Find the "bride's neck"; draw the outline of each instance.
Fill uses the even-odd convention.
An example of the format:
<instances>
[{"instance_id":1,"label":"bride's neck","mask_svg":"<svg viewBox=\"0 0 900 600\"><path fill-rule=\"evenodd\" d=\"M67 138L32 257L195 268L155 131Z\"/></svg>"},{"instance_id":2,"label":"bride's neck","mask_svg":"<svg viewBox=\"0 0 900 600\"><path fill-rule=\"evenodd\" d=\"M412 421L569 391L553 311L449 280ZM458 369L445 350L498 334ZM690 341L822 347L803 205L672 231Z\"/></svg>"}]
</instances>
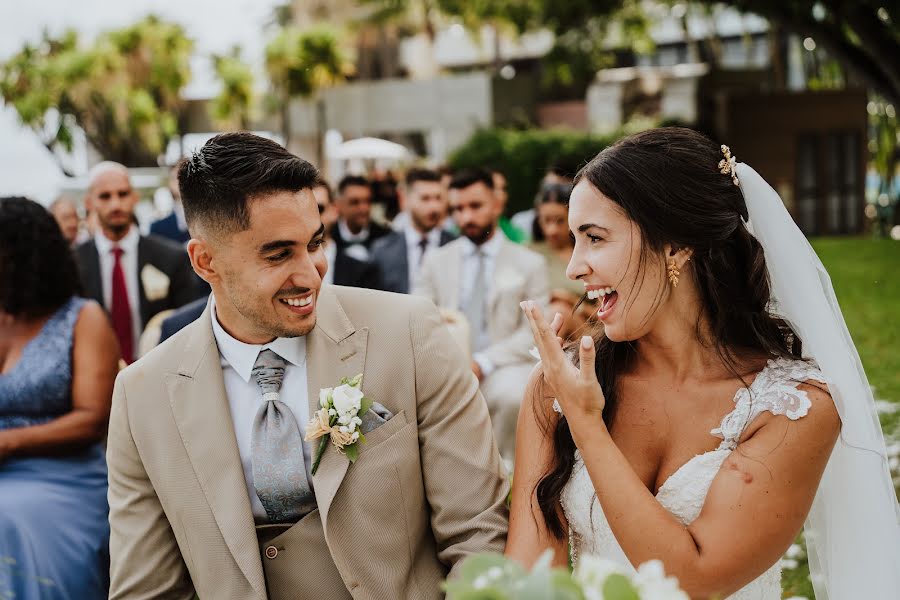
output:
<instances>
[{"instance_id":1,"label":"bride's neck","mask_svg":"<svg viewBox=\"0 0 900 600\"><path fill-rule=\"evenodd\" d=\"M713 344L704 344L700 339L710 339L709 323L702 311L701 301L695 286L683 286L678 289L678 293L670 297L655 316L653 325L649 332L636 341L635 369L640 371L665 374L667 378L672 378L676 383L694 379L702 378L721 368L721 362Z\"/></svg>"}]
</instances>

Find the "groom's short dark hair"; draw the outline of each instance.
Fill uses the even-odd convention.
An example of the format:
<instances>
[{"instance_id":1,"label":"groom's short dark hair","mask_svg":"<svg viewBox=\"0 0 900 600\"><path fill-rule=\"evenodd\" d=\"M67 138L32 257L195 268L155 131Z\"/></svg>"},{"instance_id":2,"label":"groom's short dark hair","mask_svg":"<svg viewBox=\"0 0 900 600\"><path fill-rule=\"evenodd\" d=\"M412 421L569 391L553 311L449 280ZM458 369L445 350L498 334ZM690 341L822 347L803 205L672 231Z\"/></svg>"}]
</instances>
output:
<instances>
[{"instance_id":1,"label":"groom's short dark hair","mask_svg":"<svg viewBox=\"0 0 900 600\"><path fill-rule=\"evenodd\" d=\"M246 132L232 132L215 136L178 166L178 180L186 220L191 231L197 226L218 231L230 232L244 230L250 227L248 204L250 200L270 193L282 191L296 192L305 188L312 188L319 177L318 169L309 162L292 154L277 142Z\"/></svg>"}]
</instances>

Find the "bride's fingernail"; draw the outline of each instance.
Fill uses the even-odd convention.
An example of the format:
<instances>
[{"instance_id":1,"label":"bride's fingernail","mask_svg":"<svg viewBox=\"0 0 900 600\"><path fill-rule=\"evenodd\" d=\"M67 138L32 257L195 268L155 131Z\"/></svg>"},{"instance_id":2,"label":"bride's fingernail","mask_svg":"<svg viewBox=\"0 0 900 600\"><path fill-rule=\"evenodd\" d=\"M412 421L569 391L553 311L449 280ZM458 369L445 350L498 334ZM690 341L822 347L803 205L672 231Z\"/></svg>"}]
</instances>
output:
<instances>
[{"instance_id":1,"label":"bride's fingernail","mask_svg":"<svg viewBox=\"0 0 900 600\"><path fill-rule=\"evenodd\" d=\"M583 336L581 340L581 344L582 348L586 350L590 349L593 345L593 339L589 336Z\"/></svg>"}]
</instances>

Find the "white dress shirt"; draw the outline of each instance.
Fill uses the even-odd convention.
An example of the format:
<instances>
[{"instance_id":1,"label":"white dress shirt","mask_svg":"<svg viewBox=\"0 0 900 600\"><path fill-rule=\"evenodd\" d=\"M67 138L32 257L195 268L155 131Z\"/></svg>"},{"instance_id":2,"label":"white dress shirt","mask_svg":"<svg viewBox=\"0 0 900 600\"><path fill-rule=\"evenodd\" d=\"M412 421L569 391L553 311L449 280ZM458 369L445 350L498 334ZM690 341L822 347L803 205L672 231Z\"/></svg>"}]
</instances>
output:
<instances>
[{"instance_id":1,"label":"white dress shirt","mask_svg":"<svg viewBox=\"0 0 900 600\"><path fill-rule=\"evenodd\" d=\"M291 338L278 338L264 345L247 344L236 339L226 332L217 320L214 295L210 295L212 325L220 356L225 388L253 515L257 522L266 522L268 518L265 510L255 491L251 455L251 445L254 420L263 402L261 391L250 375L260 352L265 349L270 349L286 360L286 366L280 394L280 401L287 405L296 419L301 436L309 419L306 356L306 338L302 336ZM302 450L298 448L297 460L303 463Z\"/></svg>"},{"instance_id":2,"label":"white dress shirt","mask_svg":"<svg viewBox=\"0 0 900 600\"><path fill-rule=\"evenodd\" d=\"M363 228L358 234L353 234L343 219L339 219L337 224L340 235L348 248L354 245L358 246L357 255L352 257L364 261L369 259L369 251L364 244L368 241L370 234L370 227Z\"/></svg>"},{"instance_id":3,"label":"white dress shirt","mask_svg":"<svg viewBox=\"0 0 900 600\"><path fill-rule=\"evenodd\" d=\"M423 235L408 222L403 230L406 241L408 266L409 290L414 290L416 278L421 265L423 255L423 251L419 245ZM434 228L425 235L427 242L425 253L440 247L441 230L438 228Z\"/></svg>"},{"instance_id":4,"label":"white dress shirt","mask_svg":"<svg viewBox=\"0 0 900 600\"><path fill-rule=\"evenodd\" d=\"M461 303L471 297L476 285L483 285L486 291L485 298L489 297L497 257L503 244L503 235L497 227L491 238L480 246L477 246L467 238L463 237L463 248L461 282ZM494 364L482 352L476 352L473 356L473 360L478 364L484 376L488 376L494 369ZM478 331L472 331L471 335L475 336L475 348L485 348L489 346L491 341L489 332L486 327ZM479 248L485 255L484 281L476 282L478 270L478 259L476 252ZM484 310L489 314L487 305ZM463 312L463 304L459 308Z\"/></svg>"},{"instance_id":5,"label":"white dress shirt","mask_svg":"<svg viewBox=\"0 0 900 600\"><path fill-rule=\"evenodd\" d=\"M124 251L120 259L126 285L132 325L133 347L137 355L138 343L143 327L140 309L140 284L138 254L138 246L140 239L140 234L136 226L131 226L130 230L123 239L116 243L110 240L99 229L94 238L99 257L104 307L111 312L112 308L112 275L115 259L112 250L116 245Z\"/></svg>"}]
</instances>

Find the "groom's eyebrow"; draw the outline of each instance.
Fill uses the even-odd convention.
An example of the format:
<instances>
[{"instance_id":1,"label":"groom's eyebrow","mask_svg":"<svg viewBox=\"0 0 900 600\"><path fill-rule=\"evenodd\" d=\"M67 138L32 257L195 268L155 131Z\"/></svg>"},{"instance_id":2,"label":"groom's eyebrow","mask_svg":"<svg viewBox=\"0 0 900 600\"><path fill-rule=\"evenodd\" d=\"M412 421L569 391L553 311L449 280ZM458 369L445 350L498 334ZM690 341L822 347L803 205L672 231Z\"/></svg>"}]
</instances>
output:
<instances>
[{"instance_id":1,"label":"groom's eyebrow","mask_svg":"<svg viewBox=\"0 0 900 600\"><path fill-rule=\"evenodd\" d=\"M292 247L296 245L296 242L291 240L275 240L264 244L259 247L259 254L265 254L277 250L288 247Z\"/></svg>"},{"instance_id":2,"label":"groom's eyebrow","mask_svg":"<svg viewBox=\"0 0 900 600\"><path fill-rule=\"evenodd\" d=\"M298 242L291 240L274 240L261 245L259 248L259 253L264 254L284 248L296 246ZM325 231L324 223L320 225L320 226L312 236L311 241L319 237L324 235Z\"/></svg>"}]
</instances>

